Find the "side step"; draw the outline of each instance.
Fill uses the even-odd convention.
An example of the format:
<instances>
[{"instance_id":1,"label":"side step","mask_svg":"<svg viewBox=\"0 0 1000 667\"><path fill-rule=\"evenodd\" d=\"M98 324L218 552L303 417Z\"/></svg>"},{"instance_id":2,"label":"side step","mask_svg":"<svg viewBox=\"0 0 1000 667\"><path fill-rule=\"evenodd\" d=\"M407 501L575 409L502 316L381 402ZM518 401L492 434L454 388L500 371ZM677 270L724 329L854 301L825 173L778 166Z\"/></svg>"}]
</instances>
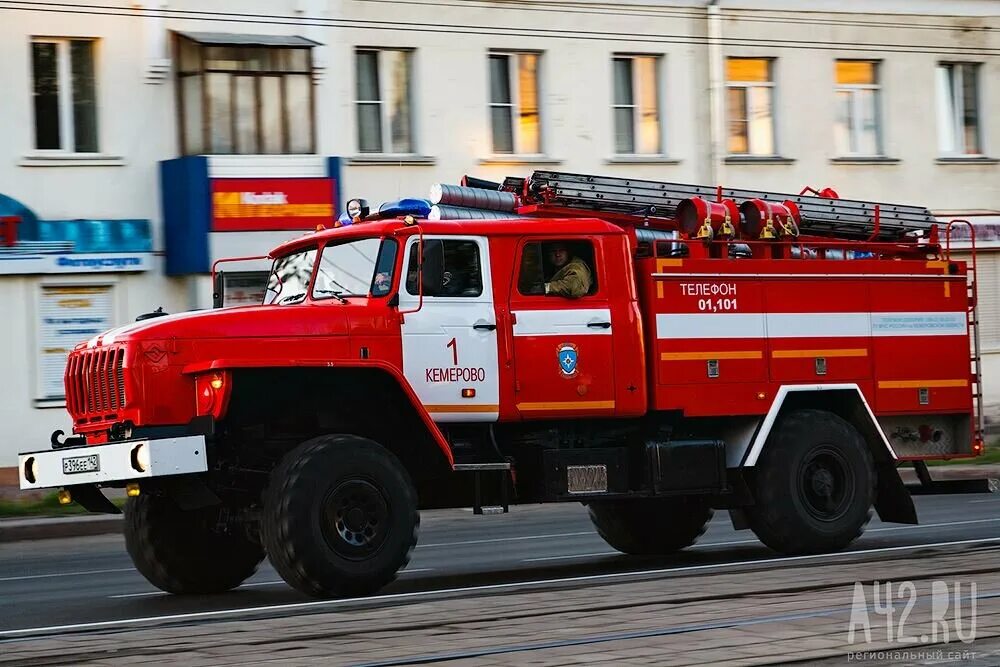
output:
<instances>
[{"instance_id":1,"label":"side step","mask_svg":"<svg viewBox=\"0 0 1000 667\"><path fill-rule=\"evenodd\" d=\"M1000 482L995 478L979 478L944 480L932 480L927 466L924 461L914 461L914 469L920 482L914 484L906 484L907 489L911 495L964 494L989 493L996 493L1000 488Z\"/></svg>"},{"instance_id":2,"label":"side step","mask_svg":"<svg viewBox=\"0 0 1000 667\"><path fill-rule=\"evenodd\" d=\"M454 464L452 469L456 472L466 472L474 474L474 499L473 512L477 515L500 514L509 512L509 495L508 480L511 470L511 465L508 461L501 463L472 463ZM491 473L499 473L500 479L500 492L501 506L482 506L482 475Z\"/></svg>"}]
</instances>

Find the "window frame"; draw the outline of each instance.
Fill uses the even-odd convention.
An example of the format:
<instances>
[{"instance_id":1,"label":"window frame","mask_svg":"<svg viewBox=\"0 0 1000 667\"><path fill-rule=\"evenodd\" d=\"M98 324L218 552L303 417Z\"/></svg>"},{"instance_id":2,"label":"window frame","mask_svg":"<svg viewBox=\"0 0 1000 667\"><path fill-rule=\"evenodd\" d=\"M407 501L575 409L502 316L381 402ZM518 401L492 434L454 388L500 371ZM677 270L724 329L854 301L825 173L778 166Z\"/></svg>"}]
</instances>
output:
<instances>
[{"instance_id":1,"label":"window frame","mask_svg":"<svg viewBox=\"0 0 1000 667\"><path fill-rule=\"evenodd\" d=\"M734 157L775 157L779 155L777 125L778 127L776 96L776 57L726 56L726 65L731 60L761 60L767 62L767 81L751 81L729 80L727 76L725 83L727 93L726 98L726 155ZM770 91L770 97L771 153L755 152L750 129L750 92L751 88L763 88ZM735 153L730 150L730 128L729 123L733 120L730 116L728 90L737 89L741 91L744 106L746 110L745 125L745 141L747 148L747 152Z\"/></svg>"},{"instance_id":2,"label":"window frame","mask_svg":"<svg viewBox=\"0 0 1000 667\"><path fill-rule=\"evenodd\" d=\"M491 298L488 293L489 289L488 283L489 277L484 265L484 250L477 239L470 237L433 236L428 238L411 237L411 241L404 245L404 254L405 268L400 275L400 281L399 292L406 295L409 300L415 298L462 302L470 300L481 300L485 297ZM416 292L410 291L410 268L415 257L418 270L418 277L424 263L418 251L422 245L430 241L438 241L442 243L465 243L470 244L475 248L479 275L479 293L472 295L428 295L418 284Z\"/></svg>"},{"instance_id":3,"label":"window frame","mask_svg":"<svg viewBox=\"0 0 1000 667\"><path fill-rule=\"evenodd\" d=\"M663 85L665 54L643 53L612 53L612 93L611 98L612 120L612 155L619 157L663 156L667 154L664 94L665 86ZM641 115L639 111L642 107L641 86L637 80L638 68L634 66L636 59L651 59L654 64L654 77L657 118L657 146L654 152L637 152L637 139L640 133ZM630 60L630 85L632 104L616 104L614 97L616 78L615 60ZM616 144L617 124L615 111L619 109L631 109L632 140L631 151L626 152L618 151Z\"/></svg>"},{"instance_id":4,"label":"window frame","mask_svg":"<svg viewBox=\"0 0 1000 667\"><path fill-rule=\"evenodd\" d=\"M542 73L543 51L490 49L487 55L487 79L490 95L487 107L489 115L491 150L491 154L499 156L540 156L545 154L541 95L543 77ZM536 130L538 138L537 151L528 152L524 150L522 135L519 120L521 112L521 102L520 71L521 59L524 55L536 57L535 84L537 113ZM509 107L511 111L510 120L510 132L512 139L512 148L510 152L498 151L493 139L494 133L492 108ZM492 100L493 70L489 62L494 57L507 59L507 90L510 103L495 102Z\"/></svg>"},{"instance_id":5,"label":"window frame","mask_svg":"<svg viewBox=\"0 0 1000 667\"><path fill-rule=\"evenodd\" d=\"M955 146L950 152L943 148L939 137L938 148L940 156L952 158L959 157L969 158L985 156L982 116L982 101L981 79L982 63L973 61L939 61L935 68L935 73L951 68L952 72L949 92L953 111L950 121ZM974 81L977 152L967 152L964 121L965 109L965 98L963 88L966 67L973 69ZM938 123L946 123L949 119L939 118Z\"/></svg>"},{"instance_id":6,"label":"window frame","mask_svg":"<svg viewBox=\"0 0 1000 667\"><path fill-rule=\"evenodd\" d=\"M594 237L589 235L568 237L531 237L523 239L518 245L516 252L516 268L512 285L513 294L518 298L532 299L539 298L551 300L561 295L529 293L523 292L521 288L521 279L524 268L524 254L528 246L534 245L538 246L542 270L542 279L544 284L545 280L544 266L545 258L542 249L546 244L555 243L564 243L572 247L576 244L585 243L589 245L592 264L589 267L591 272L592 284L589 293L581 296L570 299L573 303L589 299L603 299L603 282L598 271L600 262L599 249L600 245Z\"/></svg>"},{"instance_id":7,"label":"window frame","mask_svg":"<svg viewBox=\"0 0 1000 667\"><path fill-rule=\"evenodd\" d=\"M884 138L881 65L883 61L868 59L837 58L834 64L834 94L845 92L849 94L849 115L848 152L842 152L835 146L838 157L857 158L881 157L885 156ZM853 145L860 145L860 138L862 134L860 106L859 102L861 91L873 91L875 130L875 153L869 153L851 149ZM842 84L836 81L836 65L842 62L870 63L873 67L874 83L868 84Z\"/></svg>"},{"instance_id":8,"label":"window frame","mask_svg":"<svg viewBox=\"0 0 1000 667\"><path fill-rule=\"evenodd\" d=\"M416 48L396 47L367 47L359 46L354 49L354 92L355 122L357 130L356 142L357 154L362 155L413 156L417 154L417 143L414 82L415 76ZM391 118L388 114L388 101L391 88L384 73L383 56L384 52L396 52L404 54L407 59L407 88L408 118L410 151L398 152L392 150L392 135ZM362 143L360 116L358 111L361 104L378 105L380 124L380 149L376 151L366 151L361 149ZM376 77L378 85L378 100L358 100L359 63L358 53L376 53Z\"/></svg>"},{"instance_id":9,"label":"window frame","mask_svg":"<svg viewBox=\"0 0 1000 667\"><path fill-rule=\"evenodd\" d=\"M317 151L316 91L314 79L315 68L312 48L304 46L275 46L204 44L174 32L174 53L176 65L176 112L178 119L178 143L181 155L314 155ZM306 61L305 68L269 69L257 70L208 66L207 50L212 48L230 48L245 52L258 50L279 51L305 51ZM228 128L231 148L230 152L215 152L211 147L212 126L208 78L210 74L224 74L229 76L228 109ZM290 76L308 76L309 152L292 152L292 138L289 99L289 80ZM278 78L280 94L280 150L275 152L266 151L263 125L262 82L268 78ZM239 145L238 103L237 99L238 79L253 79L256 151L245 152ZM196 90L199 100L200 134L201 150L195 151L188 144L187 111L185 107L185 79L200 76ZM186 70L182 65L181 51L185 43L197 53L197 65L193 71Z\"/></svg>"},{"instance_id":10,"label":"window frame","mask_svg":"<svg viewBox=\"0 0 1000 667\"><path fill-rule=\"evenodd\" d=\"M32 70L30 79L32 94L32 116L33 134L32 151L38 154L53 155L73 155L88 156L99 155L101 151L98 93L99 89L98 71L97 38L32 36L29 42L31 50ZM56 77L58 84L59 148L39 148L38 128L36 123L34 102L35 75L33 61L35 44L56 44ZM76 137L71 48L72 42L86 42L90 44L91 50L90 54L93 73L95 119L94 123L95 147L94 151L80 151L76 149Z\"/></svg>"}]
</instances>

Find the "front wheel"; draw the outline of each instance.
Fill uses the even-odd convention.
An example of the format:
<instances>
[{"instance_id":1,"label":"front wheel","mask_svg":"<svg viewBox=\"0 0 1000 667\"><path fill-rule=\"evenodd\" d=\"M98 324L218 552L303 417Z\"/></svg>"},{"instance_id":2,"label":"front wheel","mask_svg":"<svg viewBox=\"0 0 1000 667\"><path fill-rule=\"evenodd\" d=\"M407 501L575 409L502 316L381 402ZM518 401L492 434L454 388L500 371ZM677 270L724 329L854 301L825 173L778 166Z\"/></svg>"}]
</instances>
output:
<instances>
[{"instance_id":1,"label":"front wheel","mask_svg":"<svg viewBox=\"0 0 1000 667\"><path fill-rule=\"evenodd\" d=\"M842 549L859 537L870 518L875 491L876 475L871 454L864 440L855 428L838 416L827 411L804 409L792 412L783 417L767 442L755 468L755 504L746 510L748 523L760 540L774 550L788 554L823 553Z\"/></svg>"},{"instance_id":2,"label":"front wheel","mask_svg":"<svg viewBox=\"0 0 1000 667\"><path fill-rule=\"evenodd\" d=\"M271 481L265 496L262 536L271 563L287 584L312 597L329 597L373 593L394 579L398 570L405 566L416 543L419 524L416 493L407 471L390 451L368 439L349 435L328 435L307 441L288 454L271 475Z\"/></svg>"},{"instance_id":3,"label":"front wheel","mask_svg":"<svg viewBox=\"0 0 1000 667\"><path fill-rule=\"evenodd\" d=\"M264 557L263 549L244 534L221 532L218 528L219 507L213 507L195 510L182 510L168 497L144 494L127 500L125 507L123 529L127 550L139 572L157 588L175 594L200 594L225 592L239 585L253 574Z\"/></svg>"}]
</instances>

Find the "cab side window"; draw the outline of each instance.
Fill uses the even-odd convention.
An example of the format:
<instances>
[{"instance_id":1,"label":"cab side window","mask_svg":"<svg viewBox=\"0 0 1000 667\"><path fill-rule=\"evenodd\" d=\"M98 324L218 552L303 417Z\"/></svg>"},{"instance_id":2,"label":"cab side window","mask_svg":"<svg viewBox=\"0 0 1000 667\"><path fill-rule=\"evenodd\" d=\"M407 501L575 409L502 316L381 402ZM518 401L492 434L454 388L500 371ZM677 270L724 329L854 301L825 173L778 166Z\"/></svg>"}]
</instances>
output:
<instances>
[{"instance_id":1,"label":"cab side window","mask_svg":"<svg viewBox=\"0 0 1000 667\"><path fill-rule=\"evenodd\" d=\"M479 297L483 292L482 269L478 245L472 241L459 240L425 239L423 243L423 256L422 271L418 271L418 254L421 243L414 243L411 247L409 255L406 285L407 292L412 295L419 295L418 275L422 275L422 292L425 297Z\"/></svg>"},{"instance_id":2,"label":"cab side window","mask_svg":"<svg viewBox=\"0 0 1000 667\"><path fill-rule=\"evenodd\" d=\"M520 269L518 275L518 289L521 295L556 296L575 298L595 294L597 290L595 255L593 243L587 240L559 240L531 242L524 245L521 255Z\"/></svg>"}]
</instances>

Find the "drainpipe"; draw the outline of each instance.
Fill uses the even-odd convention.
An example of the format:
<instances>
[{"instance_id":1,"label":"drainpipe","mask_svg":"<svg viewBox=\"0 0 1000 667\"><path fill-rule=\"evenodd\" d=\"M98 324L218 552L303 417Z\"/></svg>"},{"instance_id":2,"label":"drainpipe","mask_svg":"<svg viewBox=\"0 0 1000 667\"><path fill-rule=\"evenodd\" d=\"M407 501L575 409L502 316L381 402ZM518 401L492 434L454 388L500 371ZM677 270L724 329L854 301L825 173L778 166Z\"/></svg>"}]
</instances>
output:
<instances>
[{"instance_id":1,"label":"drainpipe","mask_svg":"<svg viewBox=\"0 0 1000 667\"><path fill-rule=\"evenodd\" d=\"M724 77L724 63L722 49L722 21L720 0L708 0L706 7L707 13L708 47L710 120L709 135L710 139L709 156L709 176L711 185L721 185L724 180L724 159L726 155L724 105L725 82Z\"/></svg>"}]
</instances>

